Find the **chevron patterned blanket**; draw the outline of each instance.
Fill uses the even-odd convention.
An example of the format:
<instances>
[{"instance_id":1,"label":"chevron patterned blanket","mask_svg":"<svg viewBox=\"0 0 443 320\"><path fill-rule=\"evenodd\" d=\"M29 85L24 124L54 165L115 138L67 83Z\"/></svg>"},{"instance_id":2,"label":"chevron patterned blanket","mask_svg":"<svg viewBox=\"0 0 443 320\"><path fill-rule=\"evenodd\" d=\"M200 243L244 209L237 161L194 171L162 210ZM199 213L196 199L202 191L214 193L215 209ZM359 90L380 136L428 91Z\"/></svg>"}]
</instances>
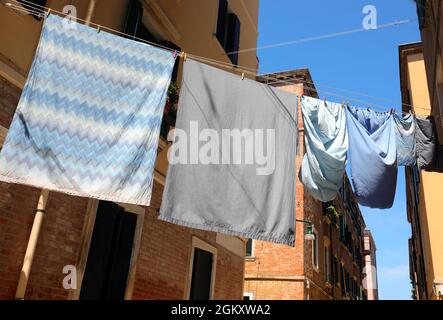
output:
<instances>
[{"instance_id":1,"label":"chevron patterned blanket","mask_svg":"<svg viewBox=\"0 0 443 320\"><path fill-rule=\"evenodd\" d=\"M32 66L15 114L0 155L0 181L23 184L74 195L132 204L149 205L150 201L159 132L168 88L175 59L172 53L149 45L120 37L79 24L67 27L65 19L51 14L45 20L40 40Z\"/></svg>"}]
</instances>

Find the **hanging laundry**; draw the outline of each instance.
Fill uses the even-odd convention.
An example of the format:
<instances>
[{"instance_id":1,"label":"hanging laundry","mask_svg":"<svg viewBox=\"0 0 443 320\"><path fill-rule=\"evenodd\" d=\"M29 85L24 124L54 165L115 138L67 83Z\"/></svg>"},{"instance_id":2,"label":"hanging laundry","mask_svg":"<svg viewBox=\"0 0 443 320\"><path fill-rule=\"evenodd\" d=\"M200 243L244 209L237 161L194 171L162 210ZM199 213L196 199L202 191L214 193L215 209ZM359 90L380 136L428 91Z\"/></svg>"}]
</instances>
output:
<instances>
[{"instance_id":1,"label":"hanging laundry","mask_svg":"<svg viewBox=\"0 0 443 320\"><path fill-rule=\"evenodd\" d=\"M346 112L347 116L347 123L349 139L349 159L351 166L351 170L352 180L356 197L360 204L368 207L384 209L392 207L395 195L397 175L396 150L395 123L394 125L393 114L387 113L382 113L350 107L348 107Z\"/></svg>"},{"instance_id":2,"label":"hanging laundry","mask_svg":"<svg viewBox=\"0 0 443 320\"><path fill-rule=\"evenodd\" d=\"M189 59L184 62L183 80L181 89L174 141L169 151L169 166L159 219L189 227L273 242L294 245L295 237L295 165L298 129L297 124L297 96L233 74Z\"/></svg>"},{"instance_id":3,"label":"hanging laundry","mask_svg":"<svg viewBox=\"0 0 443 320\"><path fill-rule=\"evenodd\" d=\"M409 114L403 117L394 113L394 120L395 124L397 159L397 166L415 166L416 162L416 129L415 118L413 114Z\"/></svg>"},{"instance_id":4,"label":"hanging laundry","mask_svg":"<svg viewBox=\"0 0 443 320\"><path fill-rule=\"evenodd\" d=\"M436 130L434 120L432 116L422 117L417 115L416 120L417 127L416 138L417 160L418 168L428 171L439 172L443 172L443 151L439 148L439 144Z\"/></svg>"},{"instance_id":5,"label":"hanging laundry","mask_svg":"<svg viewBox=\"0 0 443 320\"><path fill-rule=\"evenodd\" d=\"M80 24L65 26L64 18L49 14L45 21L34 61L0 156L0 181L24 184L75 195L125 203L149 205L159 132L167 91L175 59L170 52L94 29Z\"/></svg>"},{"instance_id":6,"label":"hanging laundry","mask_svg":"<svg viewBox=\"0 0 443 320\"><path fill-rule=\"evenodd\" d=\"M301 97L301 104L305 134L305 142L306 152L302 162L300 179L304 186L311 195L322 202L327 202L334 199L343 182L343 176L346 168L346 164L348 145L348 137L346 127L346 118L345 109L339 104L324 101L308 97Z\"/></svg>"}]
</instances>

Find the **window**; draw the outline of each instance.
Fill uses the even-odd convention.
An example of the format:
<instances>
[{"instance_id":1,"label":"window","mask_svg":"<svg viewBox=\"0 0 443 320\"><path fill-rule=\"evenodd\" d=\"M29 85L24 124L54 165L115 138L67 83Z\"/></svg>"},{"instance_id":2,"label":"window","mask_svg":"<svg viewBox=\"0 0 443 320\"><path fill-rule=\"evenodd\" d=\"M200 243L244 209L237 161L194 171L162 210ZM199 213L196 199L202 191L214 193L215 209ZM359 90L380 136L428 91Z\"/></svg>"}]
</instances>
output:
<instances>
[{"instance_id":1,"label":"window","mask_svg":"<svg viewBox=\"0 0 443 320\"><path fill-rule=\"evenodd\" d=\"M240 21L237 15L229 11L228 4L228 0L219 0L219 5L217 22L216 37L226 53L235 52L228 55L231 61L234 65L238 65L238 53L240 41Z\"/></svg>"},{"instance_id":2,"label":"window","mask_svg":"<svg viewBox=\"0 0 443 320\"><path fill-rule=\"evenodd\" d=\"M346 296L346 291L345 274L345 270L343 266L344 265L340 263L339 265L340 269L340 279L341 289L341 293L343 297Z\"/></svg>"},{"instance_id":3,"label":"window","mask_svg":"<svg viewBox=\"0 0 443 320\"><path fill-rule=\"evenodd\" d=\"M337 257L334 257L333 262L333 279L334 285L338 286L340 283L340 278L339 280L340 274L340 266Z\"/></svg>"},{"instance_id":4,"label":"window","mask_svg":"<svg viewBox=\"0 0 443 320\"><path fill-rule=\"evenodd\" d=\"M250 292L245 292L243 298L243 300L247 301L250 300L254 300L254 294Z\"/></svg>"},{"instance_id":5,"label":"window","mask_svg":"<svg viewBox=\"0 0 443 320\"><path fill-rule=\"evenodd\" d=\"M340 235L340 239L343 243L344 242L346 231L346 226L345 217L344 215L340 215L339 220Z\"/></svg>"},{"instance_id":6,"label":"window","mask_svg":"<svg viewBox=\"0 0 443 320\"><path fill-rule=\"evenodd\" d=\"M113 300L125 298L131 262L131 258L133 251L137 220L137 214L126 211L124 208L112 202L104 201L100 201L98 207L96 216L84 274L81 287L79 299L84 300L113 299Z\"/></svg>"},{"instance_id":7,"label":"window","mask_svg":"<svg viewBox=\"0 0 443 320\"><path fill-rule=\"evenodd\" d=\"M328 244L324 246L324 268L325 282L331 284L333 283L331 275L331 248L330 244Z\"/></svg>"},{"instance_id":8,"label":"window","mask_svg":"<svg viewBox=\"0 0 443 320\"><path fill-rule=\"evenodd\" d=\"M319 264L318 253L318 235L314 228L313 232L315 236L315 238L311 241L312 245L312 264L315 269L318 269Z\"/></svg>"},{"instance_id":9,"label":"window","mask_svg":"<svg viewBox=\"0 0 443 320\"><path fill-rule=\"evenodd\" d=\"M217 257L217 249L211 246L205 242L193 236L192 243L192 250L190 264L190 272L188 280L188 284L187 297L191 300L208 300L213 298L213 289L214 287L213 282L215 278L215 272Z\"/></svg>"},{"instance_id":10,"label":"window","mask_svg":"<svg viewBox=\"0 0 443 320\"><path fill-rule=\"evenodd\" d=\"M349 272L345 269L344 268L345 282L345 293L348 297L350 295L351 287L351 281Z\"/></svg>"},{"instance_id":11,"label":"window","mask_svg":"<svg viewBox=\"0 0 443 320\"><path fill-rule=\"evenodd\" d=\"M194 251L193 267L191 287L190 292L190 300L206 300L210 299L211 281L212 276L212 272L213 256L211 252L206 251L199 248L195 248Z\"/></svg>"},{"instance_id":12,"label":"window","mask_svg":"<svg viewBox=\"0 0 443 320\"><path fill-rule=\"evenodd\" d=\"M246 244L246 257L252 257L254 256L253 247L254 243L252 239L248 239L247 243Z\"/></svg>"},{"instance_id":13,"label":"window","mask_svg":"<svg viewBox=\"0 0 443 320\"><path fill-rule=\"evenodd\" d=\"M17 0L24 8L30 11L37 9L39 11L43 10L40 8L46 6L46 0L29 0L25 1L21 0ZM42 18L37 14L32 14L30 13L35 19L39 20Z\"/></svg>"},{"instance_id":14,"label":"window","mask_svg":"<svg viewBox=\"0 0 443 320\"><path fill-rule=\"evenodd\" d=\"M416 1L417 5L417 12L419 20L419 27L421 31L425 26L426 22L426 0L418 0Z\"/></svg>"}]
</instances>

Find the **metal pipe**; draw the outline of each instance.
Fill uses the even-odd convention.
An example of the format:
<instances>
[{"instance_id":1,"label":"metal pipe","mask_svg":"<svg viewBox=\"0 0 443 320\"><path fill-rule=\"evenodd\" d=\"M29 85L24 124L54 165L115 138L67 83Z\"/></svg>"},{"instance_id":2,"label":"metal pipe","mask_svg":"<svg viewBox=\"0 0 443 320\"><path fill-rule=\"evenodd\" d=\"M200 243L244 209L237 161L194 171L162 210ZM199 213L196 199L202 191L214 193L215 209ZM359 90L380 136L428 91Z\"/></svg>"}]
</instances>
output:
<instances>
[{"instance_id":1,"label":"metal pipe","mask_svg":"<svg viewBox=\"0 0 443 320\"><path fill-rule=\"evenodd\" d=\"M39 236L49 194L49 190L43 189L40 194L37 206L34 220L29 239L18 284L15 297L18 299L24 299L28 282L31 269L34 257L37 243Z\"/></svg>"},{"instance_id":2,"label":"metal pipe","mask_svg":"<svg viewBox=\"0 0 443 320\"><path fill-rule=\"evenodd\" d=\"M95 5L96 7L97 0L90 0L86 14L85 21L86 21L86 25L90 25L91 20L95 10Z\"/></svg>"}]
</instances>

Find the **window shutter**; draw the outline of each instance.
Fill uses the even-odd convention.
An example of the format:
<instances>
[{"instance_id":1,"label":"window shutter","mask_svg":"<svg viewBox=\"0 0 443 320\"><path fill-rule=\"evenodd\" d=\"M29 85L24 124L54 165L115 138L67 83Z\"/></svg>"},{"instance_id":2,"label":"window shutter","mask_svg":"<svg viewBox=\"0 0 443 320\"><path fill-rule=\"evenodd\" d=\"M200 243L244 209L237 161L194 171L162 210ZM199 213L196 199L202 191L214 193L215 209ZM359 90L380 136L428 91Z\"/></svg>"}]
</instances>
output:
<instances>
[{"instance_id":1,"label":"window shutter","mask_svg":"<svg viewBox=\"0 0 443 320\"><path fill-rule=\"evenodd\" d=\"M216 37L224 49L226 46L226 34L227 30L226 26L227 22L227 16L228 4L227 0L219 0L218 16L217 23Z\"/></svg>"},{"instance_id":2,"label":"window shutter","mask_svg":"<svg viewBox=\"0 0 443 320\"><path fill-rule=\"evenodd\" d=\"M421 31L425 26L426 22L426 9L427 1L425 0L418 0L416 1L417 5L417 12L419 20L419 27Z\"/></svg>"},{"instance_id":3,"label":"window shutter","mask_svg":"<svg viewBox=\"0 0 443 320\"><path fill-rule=\"evenodd\" d=\"M246 257L251 257L252 255L252 239L248 239L246 245Z\"/></svg>"},{"instance_id":4,"label":"window shutter","mask_svg":"<svg viewBox=\"0 0 443 320\"><path fill-rule=\"evenodd\" d=\"M236 65L238 64L238 54L236 51L240 50L239 49L240 37L240 21L237 16L238 15L232 14L229 15L228 35L227 37L226 52L235 52L235 53L229 55L229 57L233 64Z\"/></svg>"}]
</instances>

